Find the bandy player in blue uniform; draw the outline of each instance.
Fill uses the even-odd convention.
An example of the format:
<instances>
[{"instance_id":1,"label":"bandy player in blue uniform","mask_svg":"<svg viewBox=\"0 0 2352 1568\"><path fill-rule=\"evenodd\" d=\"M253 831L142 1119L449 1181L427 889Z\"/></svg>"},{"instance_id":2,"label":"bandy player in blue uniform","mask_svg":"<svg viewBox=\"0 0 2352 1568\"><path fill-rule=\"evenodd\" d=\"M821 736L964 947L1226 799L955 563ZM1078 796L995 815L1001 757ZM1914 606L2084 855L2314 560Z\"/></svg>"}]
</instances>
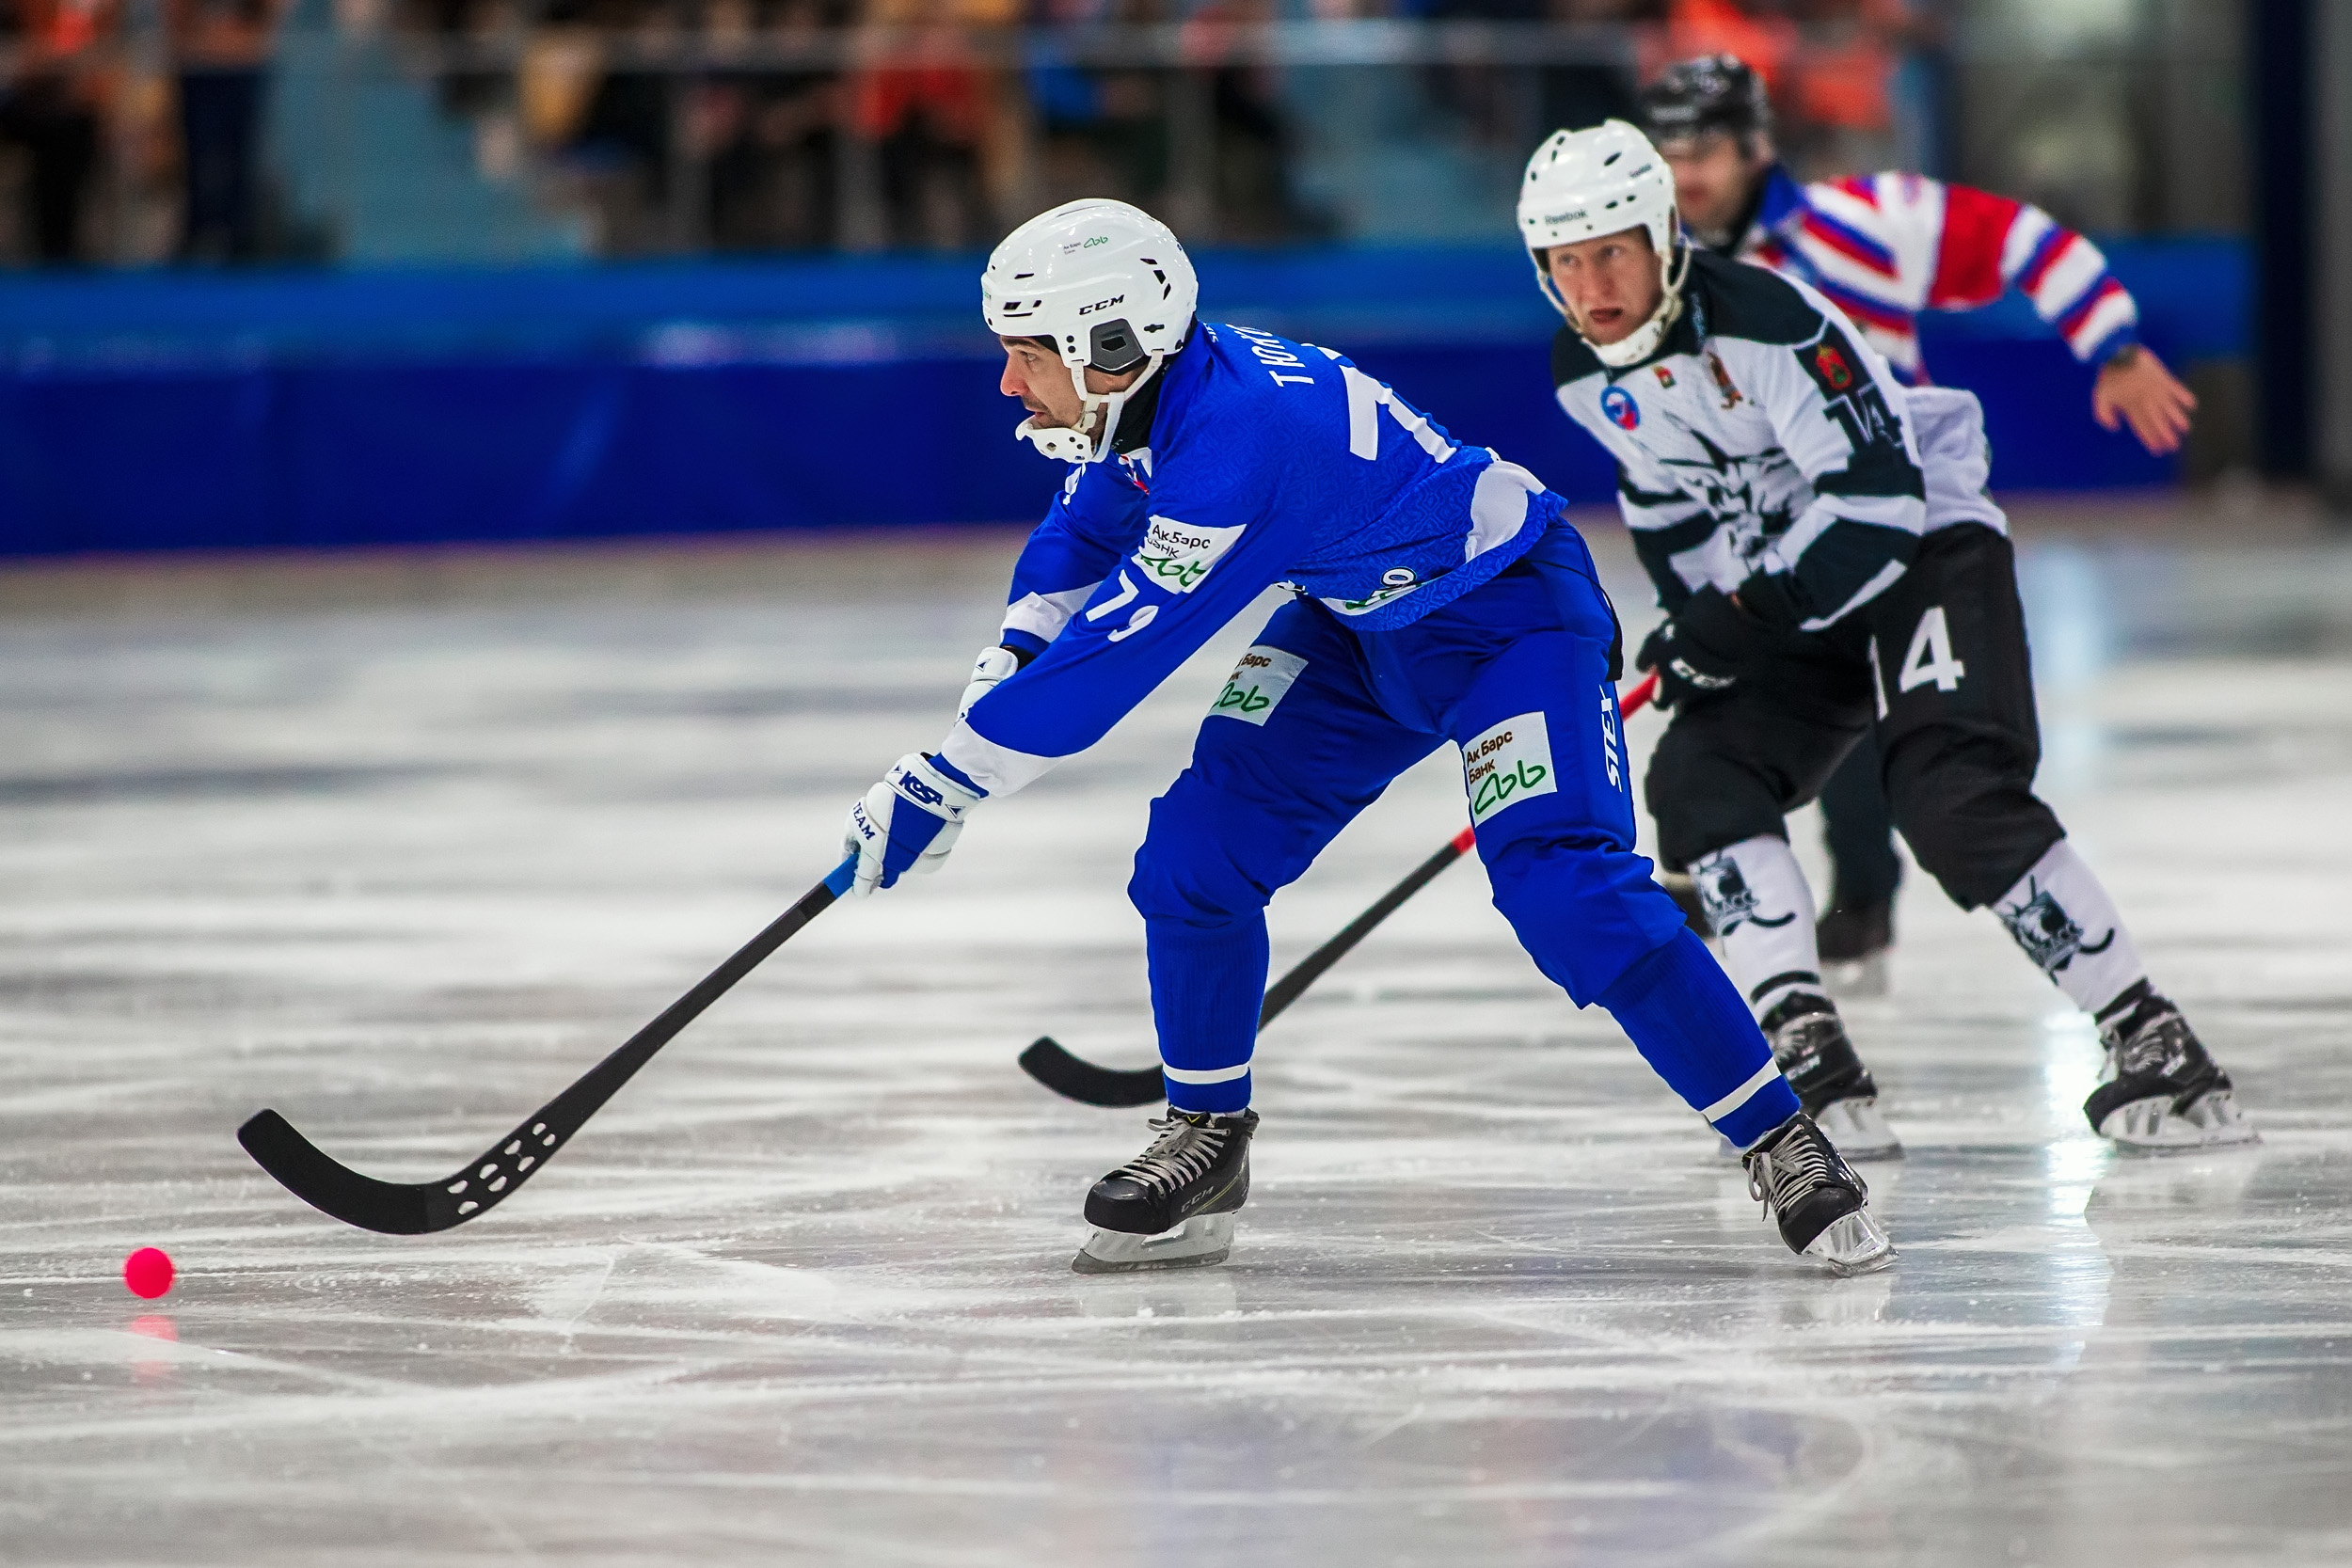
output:
<instances>
[{"instance_id":1,"label":"bandy player in blue uniform","mask_svg":"<svg viewBox=\"0 0 2352 1568\"><path fill-rule=\"evenodd\" d=\"M1245 327L1196 321L1197 280L1172 233L1136 207L1101 200L1069 203L1023 225L995 250L983 276L983 314L1008 356L1001 388L1030 410L1017 433L1073 468L1017 563L1001 644L980 655L958 723L934 752L908 754L853 808L846 832L862 895L939 864L972 813L1087 748L1272 584L1292 590L1204 720L1190 766L1153 805L1129 891L1146 924L1150 984L1170 1107L1146 1151L1093 1185L1084 1210L1093 1230L1073 1266L1089 1273L1221 1261L1248 1190L1252 1047L1269 961L1263 909L1391 779L1443 744L1457 746L1493 898L1540 968L1578 1003L1607 1006L1665 1081L1736 1146L1788 1244L1847 1273L1883 1266L1893 1248L1866 1204L1867 1189L1799 1105L1741 998L1636 854L1629 767L1615 711L1618 626L1559 497L1489 450L1462 445L1336 353Z\"/></svg>"}]
</instances>

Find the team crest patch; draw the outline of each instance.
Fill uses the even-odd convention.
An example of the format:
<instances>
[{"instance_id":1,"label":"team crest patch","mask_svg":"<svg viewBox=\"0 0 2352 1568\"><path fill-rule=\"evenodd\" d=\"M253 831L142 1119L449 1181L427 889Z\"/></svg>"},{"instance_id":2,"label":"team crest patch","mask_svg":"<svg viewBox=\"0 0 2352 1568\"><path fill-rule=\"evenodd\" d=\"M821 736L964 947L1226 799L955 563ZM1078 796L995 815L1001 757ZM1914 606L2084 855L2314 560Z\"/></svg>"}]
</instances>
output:
<instances>
[{"instance_id":1,"label":"team crest patch","mask_svg":"<svg viewBox=\"0 0 2352 1568\"><path fill-rule=\"evenodd\" d=\"M1236 543L1248 525L1207 527L1189 525L1163 515L1151 516L1146 535L1133 558L1159 587L1177 593L1189 593L1202 581L1217 561Z\"/></svg>"},{"instance_id":2,"label":"team crest patch","mask_svg":"<svg viewBox=\"0 0 2352 1568\"><path fill-rule=\"evenodd\" d=\"M1620 387L1613 385L1603 389L1599 400L1602 409L1612 421L1626 431L1631 431L1639 427L1641 416L1638 406L1629 393Z\"/></svg>"},{"instance_id":3,"label":"team crest patch","mask_svg":"<svg viewBox=\"0 0 2352 1568\"><path fill-rule=\"evenodd\" d=\"M1853 385L1853 372L1840 351L1836 345L1825 342L1817 347L1814 356L1815 364L1822 379L1830 388L1842 393Z\"/></svg>"},{"instance_id":4,"label":"team crest patch","mask_svg":"<svg viewBox=\"0 0 2352 1568\"><path fill-rule=\"evenodd\" d=\"M1691 865L1691 875L1710 926L1718 938L1726 936L1743 922L1766 928L1788 927L1796 917L1793 911L1774 917L1761 915L1757 896L1728 852L1720 851Z\"/></svg>"},{"instance_id":5,"label":"team crest patch","mask_svg":"<svg viewBox=\"0 0 2352 1568\"><path fill-rule=\"evenodd\" d=\"M2028 878L2028 897L2016 905L1996 904L1995 912L2028 957L2052 978L2079 956L2094 957L2106 951L2114 942L2116 932L2112 927L2094 942L2087 940L2083 927L2068 914L2050 891Z\"/></svg>"},{"instance_id":6,"label":"team crest patch","mask_svg":"<svg viewBox=\"0 0 2352 1568\"><path fill-rule=\"evenodd\" d=\"M1671 389L1676 384L1672 372L1667 366L1661 364L1653 367L1654 372L1661 388Z\"/></svg>"},{"instance_id":7,"label":"team crest patch","mask_svg":"<svg viewBox=\"0 0 2352 1568\"><path fill-rule=\"evenodd\" d=\"M1556 773L1543 712L1534 711L1505 720L1463 746L1465 782L1474 826L1528 798L1557 792Z\"/></svg>"},{"instance_id":8,"label":"team crest patch","mask_svg":"<svg viewBox=\"0 0 2352 1568\"><path fill-rule=\"evenodd\" d=\"M1309 662L1304 657L1276 647L1257 644L1246 651L1210 709L1210 717L1222 716L1263 726Z\"/></svg>"}]
</instances>

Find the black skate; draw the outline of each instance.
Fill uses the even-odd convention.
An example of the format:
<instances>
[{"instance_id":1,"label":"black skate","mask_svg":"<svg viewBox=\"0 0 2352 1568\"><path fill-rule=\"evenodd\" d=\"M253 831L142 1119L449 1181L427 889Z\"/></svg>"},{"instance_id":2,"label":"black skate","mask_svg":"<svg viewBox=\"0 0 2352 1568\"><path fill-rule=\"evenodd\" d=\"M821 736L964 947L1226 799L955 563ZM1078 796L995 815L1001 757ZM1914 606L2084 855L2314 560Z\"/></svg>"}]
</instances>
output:
<instances>
[{"instance_id":1,"label":"black skate","mask_svg":"<svg viewBox=\"0 0 2352 1568\"><path fill-rule=\"evenodd\" d=\"M2205 1050L2175 1006L2151 991L2101 1030L2106 1057L2101 1083L2086 1101L2083 1110L2094 1130L2129 1151L2160 1154L2250 1144L2259 1136L2235 1105L2232 1080Z\"/></svg>"},{"instance_id":2,"label":"black skate","mask_svg":"<svg viewBox=\"0 0 2352 1568\"><path fill-rule=\"evenodd\" d=\"M1232 1115L1186 1112L1171 1108L1168 1117L1151 1122L1158 1134L1145 1152L1099 1180L1088 1194L1084 1216L1095 1228L1071 1264L1076 1273L1094 1274L1212 1265L1225 1260L1231 1249L1236 1213L1247 1201L1249 1184L1248 1146L1260 1119L1253 1111Z\"/></svg>"},{"instance_id":3,"label":"black skate","mask_svg":"<svg viewBox=\"0 0 2352 1568\"><path fill-rule=\"evenodd\" d=\"M1858 906L1835 906L1817 922L1817 946L1824 982L1836 993L1853 997L1880 997L1888 990L1888 955L1893 943L1892 899Z\"/></svg>"},{"instance_id":4,"label":"black skate","mask_svg":"<svg viewBox=\"0 0 2352 1568\"><path fill-rule=\"evenodd\" d=\"M1874 1272L1891 1265L1896 1256L1891 1238L1867 1209L1867 1187L1809 1117L1801 1111L1743 1156L1751 1195L1764 1204L1767 1217L1776 1218L1782 1237L1794 1254L1821 1258L1836 1275L1847 1275Z\"/></svg>"},{"instance_id":5,"label":"black skate","mask_svg":"<svg viewBox=\"0 0 2352 1568\"><path fill-rule=\"evenodd\" d=\"M1799 991L1775 1006L1760 1022L1777 1064L1798 1096L1803 1109L1851 1158L1861 1160L1899 1158L1902 1145L1878 1108L1876 1085L1850 1041L1833 1004L1817 993Z\"/></svg>"}]
</instances>

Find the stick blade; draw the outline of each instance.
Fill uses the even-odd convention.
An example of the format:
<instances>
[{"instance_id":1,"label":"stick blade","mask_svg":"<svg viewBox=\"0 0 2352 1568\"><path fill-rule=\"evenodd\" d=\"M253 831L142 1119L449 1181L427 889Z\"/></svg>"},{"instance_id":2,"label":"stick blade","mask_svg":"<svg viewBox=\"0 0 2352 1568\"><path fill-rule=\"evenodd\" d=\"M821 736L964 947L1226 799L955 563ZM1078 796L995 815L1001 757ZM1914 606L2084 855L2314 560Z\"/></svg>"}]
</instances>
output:
<instances>
[{"instance_id":1,"label":"stick blade","mask_svg":"<svg viewBox=\"0 0 2352 1568\"><path fill-rule=\"evenodd\" d=\"M1108 1069L1074 1056L1050 1037L1041 1037L1021 1054L1018 1065L1034 1080L1063 1098L1103 1108L1129 1108L1154 1104L1166 1099L1165 1080L1158 1067L1137 1069Z\"/></svg>"},{"instance_id":2,"label":"stick blade","mask_svg":"<svg viewBox=\"0 0 2352 1568\"><path fill-rule=\"evenodd\" d=\"M432 1203L437 1187L389 1183L359 1174L327 1156L275 1110L265 1109L249 1117L237 1131L238 1141L262 1168L295 1196L333 1218L354 1227L386 1234L411 1235L445 1229L461 1221L453 1207Z\"/></svg>"}]
</instances>

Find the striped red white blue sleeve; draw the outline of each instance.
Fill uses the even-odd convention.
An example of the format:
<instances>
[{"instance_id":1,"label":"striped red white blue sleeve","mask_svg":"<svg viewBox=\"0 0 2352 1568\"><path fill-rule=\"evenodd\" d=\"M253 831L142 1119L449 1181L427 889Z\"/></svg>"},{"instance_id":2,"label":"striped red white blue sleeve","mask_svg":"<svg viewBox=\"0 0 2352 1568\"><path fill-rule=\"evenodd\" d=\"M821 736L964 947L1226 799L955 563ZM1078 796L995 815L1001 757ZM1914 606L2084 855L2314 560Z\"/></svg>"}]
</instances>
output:
<instances>
[{"instance_id":1,"label":"striped red white blue sleeve","mask_svg":"<svg viewBox=\"0 0 2352 1568\"><path fill-rule=\"evenodd\" d=\"M2034 206L1976 189L1904 173L1883 173L1813 183L1802 188L1803 209L1756 252L1756 261L1796 272L1830 296L1907 375L1919 374L1915 316L1922 309L1965 309L1990 305L2012 286L2059 332L2079 360L2100 362L2137 339L2137 309L2096 246Z\"/></svg>"},{"instance_id":2,"label":"striped red white blue sleeve","mask_svg":"<svg viewBox=\"0 0 2352 1568\"><path fill-rule=\"evenodd\" d=\"M2137 339L2137 312L2134 299L2110 272L2103 253L2087 238L2063 227L2036 206L1957 184L1944 186L1944 219L1933 273L1924 303L1930 308L1964 309L1990 303L2009 288L2019 289L2042 318L2055 327L2079 360L2098 364Z\"/></svg>"}]
</instances>

